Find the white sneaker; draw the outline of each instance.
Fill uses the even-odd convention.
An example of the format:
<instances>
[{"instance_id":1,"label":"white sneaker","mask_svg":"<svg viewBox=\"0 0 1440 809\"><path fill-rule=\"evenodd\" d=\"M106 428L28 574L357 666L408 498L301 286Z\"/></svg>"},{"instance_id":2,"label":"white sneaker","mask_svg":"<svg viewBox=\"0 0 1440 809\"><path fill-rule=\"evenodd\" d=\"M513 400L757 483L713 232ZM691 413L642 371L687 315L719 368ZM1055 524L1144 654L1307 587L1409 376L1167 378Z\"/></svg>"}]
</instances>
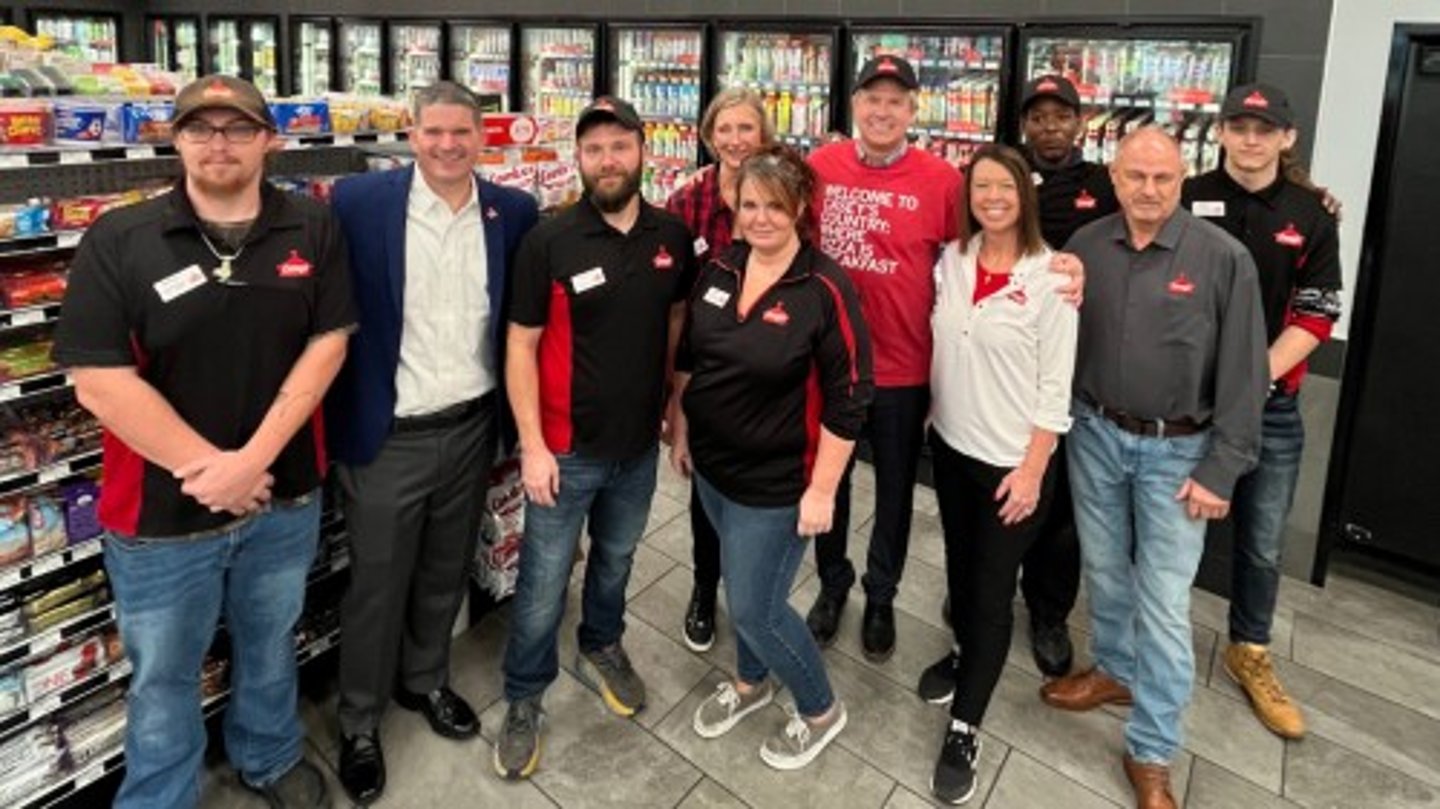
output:
<instances>
[{"instance_id":1,"label":"white sneaker","mask_svg":"<svg viewBox=\"0 0 1440 809\"><path fill-rule=\"evenodd\" d=\"M787 709L790 718L781 731L764 742L760 750L760 756L767 765L780 770L796 770L808 765L844 728L848 720L848 715L843 702L837 701L836 709L828 723L822 726L813 725L801 717L792 709Z\"/></svg>"},{"instance_id":2,"label":"white sneaker","mask_svg":"<svg viewBox=\"0 0 1440 809\"><path fill-rule=\"evenodd\" d=\"M752 689L749 694L741 694L728 679L717 686L715 693L700 704L694 713L693 727L696 733L703 738L712 739L727 733L744 717L771 703L774 690L768 681Z\"/></svg>"}]
</instances>

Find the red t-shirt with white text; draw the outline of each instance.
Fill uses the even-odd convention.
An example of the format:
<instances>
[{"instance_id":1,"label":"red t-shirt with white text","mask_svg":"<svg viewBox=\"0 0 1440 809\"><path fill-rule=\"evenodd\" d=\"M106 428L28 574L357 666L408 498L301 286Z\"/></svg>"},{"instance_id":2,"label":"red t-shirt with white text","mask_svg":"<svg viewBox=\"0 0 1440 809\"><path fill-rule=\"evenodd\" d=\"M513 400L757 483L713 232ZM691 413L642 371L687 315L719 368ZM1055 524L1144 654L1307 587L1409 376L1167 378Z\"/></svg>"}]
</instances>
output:
<instances>
[{"instance_id":1,"label":"red t-shirt with white text","mask_svg":"<svg viewBox=\"0 0 1440 809\"><path fill-rule=\"evenodd\" d=\"M944 243L957 238L963 209L961 203L962 174L947 162L921 149L910 148L896 163L879 168L861 163L855 142L847 141L824 146L808 157L820 180L815 205L822 250L847 270L859 294L873 346L875 384L882 387L927 385L932 350L930 318L935 296L934 269Z\"/></svg>"}]
</instances>

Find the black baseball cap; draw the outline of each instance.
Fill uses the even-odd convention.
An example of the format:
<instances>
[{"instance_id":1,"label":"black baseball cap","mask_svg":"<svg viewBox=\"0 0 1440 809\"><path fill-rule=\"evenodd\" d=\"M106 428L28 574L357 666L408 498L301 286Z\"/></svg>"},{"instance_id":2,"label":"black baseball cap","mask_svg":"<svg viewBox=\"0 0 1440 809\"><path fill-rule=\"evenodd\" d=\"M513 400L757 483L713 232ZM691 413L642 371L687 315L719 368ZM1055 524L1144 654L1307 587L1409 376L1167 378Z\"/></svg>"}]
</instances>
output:
<instances>
[{"instance_id":1,"label":"black baseball cap","mask_svg":"<svg viewBox=\"0 0 1440 809\"><path fill-rule=\"evenodd\" d=\"M1255 83L1238 86L1229 92L1222 105L1220 115L1222 120L1229 120L1240 117L1249 116L1258 118L1285 129L1294 128L1294 114L1286 94L1280 89L1268 84Z\"/></svg>"},{"instance_id":2,"label":"black baseball cap","mask_svg":"<svg viewBox=\"0 0 1440 809\"><path fill-rule=\"evenodd\" d=\"M626 129L639 133L644 137L644 124L634 107L628 102L612 95L604 95L596 99L582 111L577 119L575 133L577 140L592 125L604 122L616 123Z\"/></svg>"},{"instance_id":3,"label":"black baseball cap","mask_svg":"<svg viewBox=\"0 0 1440 809\"><path fill-rule=\"evenodd\" d=\"M855 89L860 90L875 80L888 79L898 82L907 90L914 91L919 89L919 83L913 68L907 60L893 55L882 55L871 59L863 65L856 80Z\"/></svg>"},{"instance_id":4,"label":"black baseball cap","mask_svg":"<svg viewBox=\"0 0 1440 809\"><path fill-rule=\"evenodd\" d=\"M1052 98L1070 107L1078 113L1082 108L1078 92L1073 83L1062 76L1050 74L1037 77L1026 84L1022 97L1021 108L1022 115L1035 101L1045 98Z\"/></svg>"}]
</instances>

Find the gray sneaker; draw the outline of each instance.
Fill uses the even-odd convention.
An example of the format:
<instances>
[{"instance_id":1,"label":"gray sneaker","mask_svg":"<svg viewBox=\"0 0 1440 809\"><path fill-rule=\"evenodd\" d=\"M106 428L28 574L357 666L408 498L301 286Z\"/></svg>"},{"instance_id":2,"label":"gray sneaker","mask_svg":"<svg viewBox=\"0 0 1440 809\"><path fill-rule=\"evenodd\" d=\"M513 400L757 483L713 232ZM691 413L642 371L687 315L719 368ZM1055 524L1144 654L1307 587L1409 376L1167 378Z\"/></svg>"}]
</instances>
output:
<instances>
[{"instance_id":1,"label":"gray sneaker","mask_svg":"<svg viewBox=\"0 0 1440 809\"><path fill-rule=\"evenodd\" d=\"M496 772L502 777L511 780L519 780L530 777L538 766L541 748L540 729L545 715L538 696L510 703L500 732L495 744L493 761Z\"/></svg>"},{"instance_id":2,"label":"gray sneaker","mask_svg":"<svg viewBox=\"0 0 1440 809\"><path fill-rule=\"evenodd\" d=\"M323 775L315 766L303 758L275 781L263 786L251 785L241 777L240 782L247 789L263 798L271 809L312 809L316 807L330 807L331 803Z\"/></svg>"},{"instance_id":3,"label":"gray sneaker","mask_svg":"<svg viewBox=\"0 0 1440 809\"><path fill-rule=\"evenodd\" d=\"M589 652L582 652L577 659L576 668L582 680L601 695L606 705L615 713L624 717L632 716L644 707L646 699L646 685L634 670L622 645L618 642L607 647Z\"/></svg>"},{"instance_id":4,"label":"gray sneaker","mask_svg":"<svg viewBox=\"0 0 1440 809\"><path fill-rule=\"evenodd\" d=\"M784 770L800 769L810 763L843 729L849 719L844 704L837 702L837 707L830 719L824 725L812 724L801 717L792 709L786 709L790 717L783 729L763 743L760 750L760 756L764 762L775 769Z\"/></svg>"},{"instance_id":5,"label":"gray sneaker","mask_svg":"<svg viewBox=\"0 0 1440 809\"><path fill-rule=\"evenodd\" d=\"M754 688L747 694L741 694L729 680L717 685L715 694L703 701L694 713L693 728L701 738L713 739L725 734L747 715L771 703L774 690L768 681Z\"/></svg>"}]
</instances>

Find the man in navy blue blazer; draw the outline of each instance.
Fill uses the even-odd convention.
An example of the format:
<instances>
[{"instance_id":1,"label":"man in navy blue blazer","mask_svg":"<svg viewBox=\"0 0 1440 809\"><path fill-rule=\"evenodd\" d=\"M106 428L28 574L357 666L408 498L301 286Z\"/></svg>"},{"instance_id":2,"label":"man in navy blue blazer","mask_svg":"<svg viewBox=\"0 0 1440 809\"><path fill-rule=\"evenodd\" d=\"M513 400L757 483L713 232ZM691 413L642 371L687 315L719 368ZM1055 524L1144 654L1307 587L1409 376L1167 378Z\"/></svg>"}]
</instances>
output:
<instances>
[{"instance_id":1,"label":"man in navy blue blazer","mask_svg":"<svg viewBox=\"0 0 1440 809\"><path fill-rule=\"evenodd\" d=\"M342 736L339 777L353 801L371 803L384 791L385 769L378 727L392 694L402 707L421 712L439 735L458 739L474 738L480 726L473 709L447 685L450 632L464 595L468 563L474 552L486 481L508 416L502 379L507 278L517 246L539 217L531 196L484 181L473 170L484 137L480 106L468 89L442 81L416 93L411 137L415 166L343 179L334 188L333 207L347 238L360 322L345 363L326 403L328 443L337 468L351 548L351 584L343 604L338 713Z\"/></svg>"}]
</instances>

